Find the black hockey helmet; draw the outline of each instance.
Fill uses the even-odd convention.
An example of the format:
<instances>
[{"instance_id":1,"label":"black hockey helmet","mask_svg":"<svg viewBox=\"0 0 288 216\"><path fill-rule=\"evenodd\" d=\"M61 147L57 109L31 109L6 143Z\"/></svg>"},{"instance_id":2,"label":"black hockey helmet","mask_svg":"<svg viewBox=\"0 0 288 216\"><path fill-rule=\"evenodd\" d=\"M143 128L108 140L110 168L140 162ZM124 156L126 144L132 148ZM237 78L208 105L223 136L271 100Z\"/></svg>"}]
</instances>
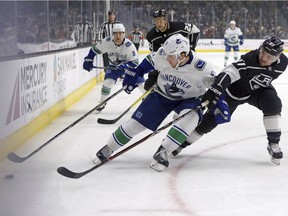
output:
<instances>
[{"instance_id":1,"label":"black hockey helmet","mask_svg":"<svg viewBox=\"0 0 288 216\"><path fill-rule=\"evenodd\" d=\"M283 52L284 48L284 42L280 40L281 39L275 36L272 36L265 40L261 46L263 49L265 51L271 55L276 56L277 56Z\"/></svg>"},{"instance_id":2,"label":"black hockey helmet","mask_svg":"<svg viewBox=\"0 0 288 216\"><path fill-rule=\"evenodd\" d=\"M166 9L159 9L161 10L154 11L153 14L153 18L163 17L167 18L168 16L166 11L164 10Z\"/></svg>"}]
</instances>

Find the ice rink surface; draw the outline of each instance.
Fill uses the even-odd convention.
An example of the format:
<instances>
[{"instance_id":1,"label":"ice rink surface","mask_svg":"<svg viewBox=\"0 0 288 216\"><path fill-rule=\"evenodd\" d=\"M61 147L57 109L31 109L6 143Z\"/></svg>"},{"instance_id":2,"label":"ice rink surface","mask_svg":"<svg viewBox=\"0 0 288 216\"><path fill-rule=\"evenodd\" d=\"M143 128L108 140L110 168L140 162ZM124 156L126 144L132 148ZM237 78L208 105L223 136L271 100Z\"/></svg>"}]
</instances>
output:
<instances>
[{"instance_id":1,"label":"ice rink surface","mask_svg":"<svg viewBox=\"0 0 288 216\"><path fill-rule=\"evenodd\" d=\"M93 166L92 160L97 150L105 144L112 132L122 123L128 120L135 108L113 125L101 125L97 123L97 117L112 119L117 117L142 94L136 89L130 96L123 92L109 102L104 110L99 114L92 114L54 140L48 145L25 162L17 164L5 159L0 162L0 216L139 216L233 216L280 216L287 215L288 209L288 160L287 156L288 148L288 85L287 72L274 83L283 102L282 119L282 138L280 143L284 156L279 167L271 162L266 147L267 141L262 120L262 114L257 109L247 105L240 106L233 115L230 123L221 125L193 145L183 151L178 157L171 159L169 168L162 172L157 172L149 168L152 156L166 134L166 130L146 141L110 162L79 179L69 179L58 174L56 170L59 166L64 166L74 171L82 171ZM21 156L26 156L97 105L99 100L101 85L97 85L82 99L44 130L34 137L15 153ZM223 64L223 53L201 53L205 59L212 61L218 70ZM151 132L147 130L133 138L131 144ZM121 83L117 83L112 92L121 88ZM172 120L172 115L165 120L164 124Z\"/></svg>"}]
</instances>

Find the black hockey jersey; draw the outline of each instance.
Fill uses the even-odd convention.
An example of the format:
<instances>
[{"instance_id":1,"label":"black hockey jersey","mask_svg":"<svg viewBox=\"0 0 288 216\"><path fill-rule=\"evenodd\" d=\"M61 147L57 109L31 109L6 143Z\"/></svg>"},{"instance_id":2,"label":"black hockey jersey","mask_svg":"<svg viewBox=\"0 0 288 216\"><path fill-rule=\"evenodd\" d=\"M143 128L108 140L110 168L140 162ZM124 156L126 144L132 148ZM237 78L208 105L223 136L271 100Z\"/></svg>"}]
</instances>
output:
<instances>
[{"instance_id":1,"label":"black hockey jersey","mask_svg":"<svg viewBox=\"0 0 288 216\"><path fill-rule=\"evenodd\" d=\"M276 79L285 71L287 67L288 61L287 57L282 53L279 59L271 65L266 67L261 67L259 64L259 50L257 49L249 52L241 56L241 58L238 62L232 63L232 65L225 68L222 73L228 73L232 81L232 82L225 91L229 94L228 95L237 100L245 99L254 92L263 90L263 88L270 86L272 81Z\"/></svg>"},{"instance_id":2,"label":"black hockey jersey","mask_svg":"<svg viewBox=\"0 0 288 216\"><path fill-rule=\"evenodd\" d=\"M155 27L152 28L147 34L146 39L148 40L149 44L149 49L154 52L155 52L163 45L167 38L171 37L170 36L178 33L189 39L191 48L193 50L195 50L199 37L200 32L198 30L193 32L193 24L182 22L170 22L172 21L168 22L168 27L166 31L165 32L161 32Z\"/></svg>"}]
</instances>

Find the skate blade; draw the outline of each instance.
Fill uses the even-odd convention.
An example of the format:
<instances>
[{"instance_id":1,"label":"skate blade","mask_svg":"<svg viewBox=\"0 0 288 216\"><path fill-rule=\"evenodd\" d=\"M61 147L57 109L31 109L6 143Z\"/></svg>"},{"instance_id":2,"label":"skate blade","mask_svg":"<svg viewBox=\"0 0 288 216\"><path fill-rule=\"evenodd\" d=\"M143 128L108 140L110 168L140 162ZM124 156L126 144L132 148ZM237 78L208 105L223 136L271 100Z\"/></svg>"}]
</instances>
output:
<instances>
[{"instance_id":1,"label":"skate blade","mask_svg":"<svg viewBox=\"0 0 288 216\"><path fill-rule=\"evenodd\" d=\"M280 165L280 159L278 159L271 157L271 162L277 165Z\"/></svg>"}]
</instances>

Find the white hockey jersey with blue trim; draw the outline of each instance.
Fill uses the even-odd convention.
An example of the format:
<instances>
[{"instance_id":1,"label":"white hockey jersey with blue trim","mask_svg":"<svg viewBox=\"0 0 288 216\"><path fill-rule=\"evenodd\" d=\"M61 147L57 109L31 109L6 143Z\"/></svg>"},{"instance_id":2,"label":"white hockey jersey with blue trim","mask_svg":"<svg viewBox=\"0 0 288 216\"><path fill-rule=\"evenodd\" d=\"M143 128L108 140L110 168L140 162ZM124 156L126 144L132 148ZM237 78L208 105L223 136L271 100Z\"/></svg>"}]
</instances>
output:
<instances>
[{"instance_id":1,"label":"white hockey jersey with blue trim","mask_svg":"<svg viewBox=\"0 0 288 216\"><path fill-rule=\"evenodd\" d=\"M120 45L119 46L115 44L112 38L113 37L107 37L97 44L93 46L93 50L96 54L100 54L107 53L108 55L110 64L115 65L115 66L121 64L121 63L134 62L138 65L138 60L139 58L137 50L135 46L129 39L125 38L124 42Z\"/></svg>"},{"instance_id":2,"label":"white hockey jersey with blue trim","mask_svg":"<svg viewBox=\"0 0 288 216\"><path fill-rule=\"evenodd\" d=\"M225 39L227 39L227 45L232 46L240 45L239 44L240 40L239 37L243 34L240 28L236 27L234 27L236 28L232 30L231 28L226 29L224 36Z\"/></svg>"},{"instance_id":3,"label":"white hockey jersey with blue trim","mask_svg":"<svg viewBox=\"0 0 288 216\"><path fill-rule=\"evenodd\" d=\"M198 57L196 53L190 51L190 59L184 66L180 66L176 69L172 68L166 59L161 47L158 51L152 54L152 60L154 64L155 69L160 72L157 81L157 86L156 91L162 95L170 99L175 100L187 99L188 98L198 97L205 93L206 89L210 87L214 80L216 73L213 68L212 64Z\"/></svg>"}]
</instances>

